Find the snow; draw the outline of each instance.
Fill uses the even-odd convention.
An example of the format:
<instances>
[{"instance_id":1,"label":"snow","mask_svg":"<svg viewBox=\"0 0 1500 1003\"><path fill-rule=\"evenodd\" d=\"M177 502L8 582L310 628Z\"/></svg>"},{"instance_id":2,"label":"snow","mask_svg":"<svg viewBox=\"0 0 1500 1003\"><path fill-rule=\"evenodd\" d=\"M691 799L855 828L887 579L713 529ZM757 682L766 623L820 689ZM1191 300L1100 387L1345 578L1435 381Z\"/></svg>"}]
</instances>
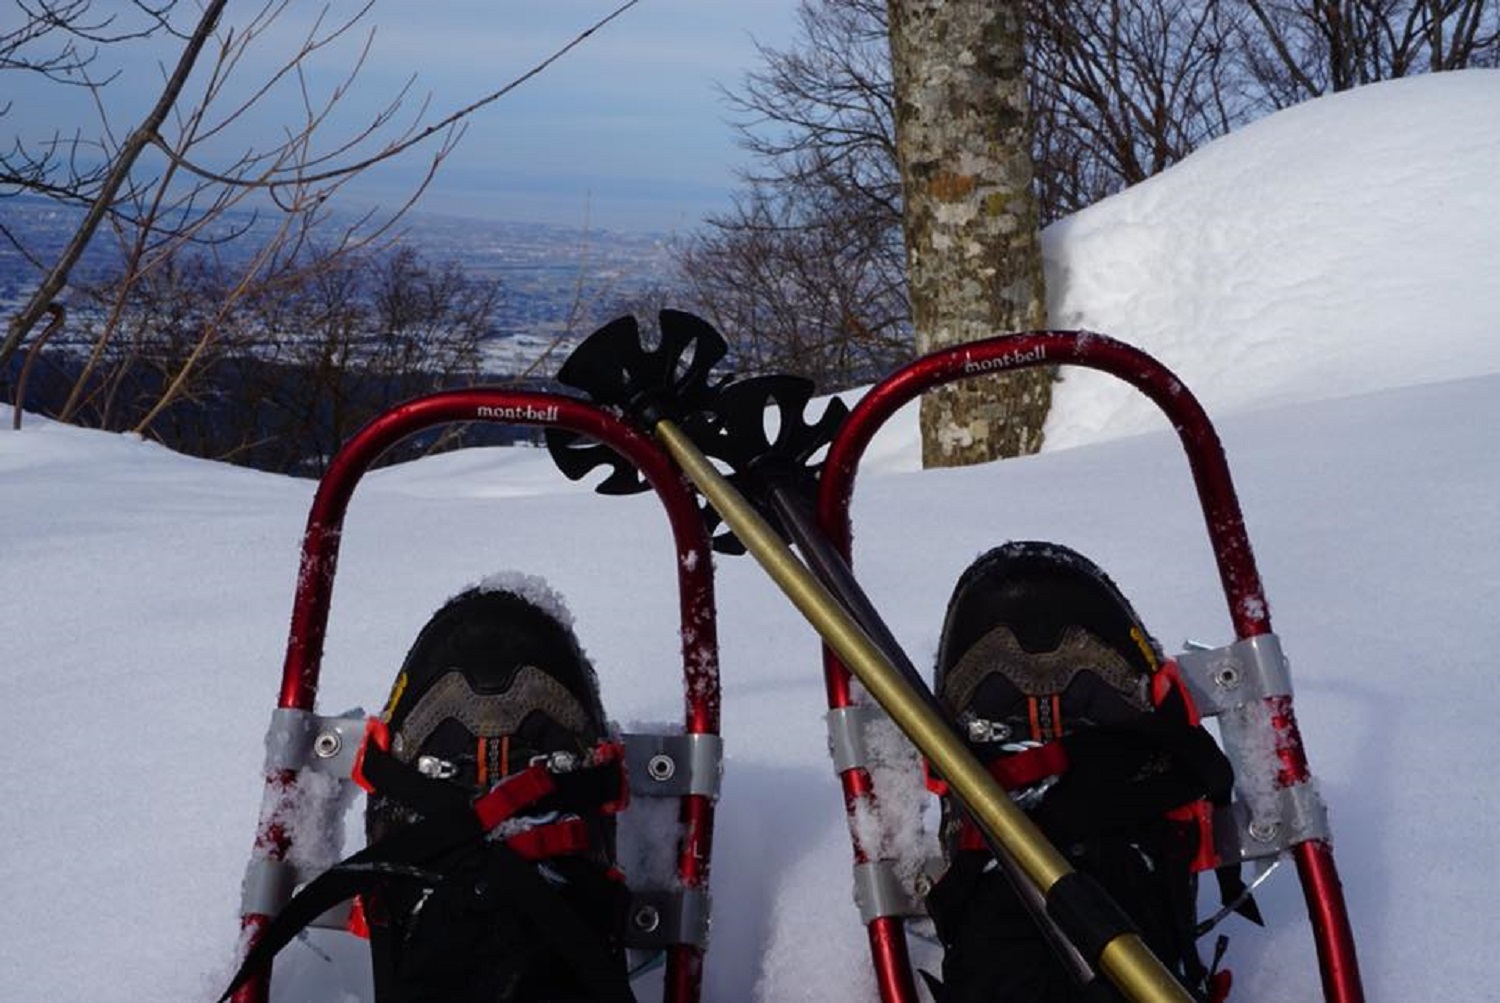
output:
<instances>
[{"instance_id":1,"label":"snow","mask_svg":"<svg viewBox=\"0 0 1500 1003\"><path fill-rule=\"evenodd\" d=\"M1046 235L1050 323L1055 327L1103 330L1164 360L1217 414L1453 378L1500 368L1500 341L1494 329L1500 296L1495 267L1500 261L1500 195L1494 182L1500 159L1500 72L1480 70L1424 77L1343 93L1287 110L1213 142L1165 173L1057 224ZM1059 388L1047 442L1060 447L1162 427L1162 419L1145 399L1101 374L1075 370Z\"/></svg>"},{"instance_id":2,"label":"snow","mask_svg":"<svg viewBox=\"0 0 1500 1003\"><path fill-rule=\"evenodd\" d=\"M572 614L563 597L542 576L508 570L486 576L476 586L479 591L510 593L525 600L571 630L574 625Z\"/></svg>"},{"instance_id":3,"label":"snow","mask_svg":"<svg viewBox=\"0 0 1500 1003\"><path fill-rule=\"evenodd\" d=\"M1492 782L1498 695L1490 656L1500 645L1500 457L1500 189L1489 180L1500 157L1500 71L1474 71L1381 85L1289 110L1208 147L1174 170L1050 230L1054 318L1140 343L1185 379L1219 424L1294 681L1299 722L1330 816L1370 999L1483 998L1492 982L1487 948L1500 931L1485 875L1500 849ZM0 1000L210 1000L232 968L240 883L260 806L262 741L275 700L310 484L178 456L137 438L80 431L28 416L23 432L0 432L0 539L9 594L0 608L5 696L0 741L0 881L9 905L0 918ZM675 547L651 497L601 498L551 472L543 452L519 449L470 451L377 472L356 493L346 524L324 662L320 710L380 705L407 648L430 613L467 584L501 573L540 575L567 600L615 721L673 721L682 707ZM1007 538L1051 539L1080 549L1106 568L1162 639L1228 642L1231 628L1177 440L1137 408L1068 375L1043 456L966 470L914 472L911 432L903 417L873 446L854 501L855 570L916 664L931 662L951 582L976 554ZM873 981L851 894L849 839L827 751L818 643L755 565L738 557L717 561L726 765L713 854L714 921L706 1000L872 1000ZM1268 931L1229 921L1236 1000L1312 1000L1320 995L1301 892L1285 867L1259 893ZM274 983L278 1000L369 1000L363 946L332 933L289 948ZM659 998L659 976L642 977L640 998Z\"/></svg>"}]
</instances>

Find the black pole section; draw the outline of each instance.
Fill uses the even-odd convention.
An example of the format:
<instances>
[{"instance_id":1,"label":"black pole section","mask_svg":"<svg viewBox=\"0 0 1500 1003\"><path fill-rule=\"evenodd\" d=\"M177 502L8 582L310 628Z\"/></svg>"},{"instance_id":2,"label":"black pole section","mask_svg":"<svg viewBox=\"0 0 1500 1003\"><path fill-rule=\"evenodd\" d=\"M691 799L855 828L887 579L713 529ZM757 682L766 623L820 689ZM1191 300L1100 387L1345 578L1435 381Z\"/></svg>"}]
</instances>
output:
<instances>
[{"instance_id":1,"label":"black pole section","mask_svg":"<svg viewBox=\"0 0 1500 1003\"><path fill-rule=\"evenodd\" d=\"M943 716L956 735L961 734L926 682L904 651L838 551L817 526L811 508L796 491L784 485L769 486L768 496L782 524L813 572L840 601L859 625L899 671L926 704Z\"/></svg>"}]
</instances>

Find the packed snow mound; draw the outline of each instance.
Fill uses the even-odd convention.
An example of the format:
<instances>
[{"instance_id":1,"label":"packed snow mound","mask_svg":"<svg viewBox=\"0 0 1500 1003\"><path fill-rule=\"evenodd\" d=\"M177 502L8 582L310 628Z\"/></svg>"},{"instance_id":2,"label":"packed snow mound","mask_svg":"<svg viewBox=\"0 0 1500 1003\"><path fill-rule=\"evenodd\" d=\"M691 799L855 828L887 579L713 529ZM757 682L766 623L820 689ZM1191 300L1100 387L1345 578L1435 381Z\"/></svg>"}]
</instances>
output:
<instances>
[{"instance_id":1,"label":"packed snow mound","mask_svg":"<svg viewBox=\"0 0 1500 1003\"><path fill-rule=\"evenodd\" d=\"M1475 282L1475 275L1500 275L1500 70L1470 70L1391 81L1329 96L1275 114L1205 146L1168 171L1051 226L1044 235L1051 327L1099 330L1143 348L1176 372L1214 415L1500 371L1500 281ZM1147 400L1110 376L1068 367L1046 426L1046 449L1058 449L1164 427L1166 422Z\"/></svg>"}]
</instances>

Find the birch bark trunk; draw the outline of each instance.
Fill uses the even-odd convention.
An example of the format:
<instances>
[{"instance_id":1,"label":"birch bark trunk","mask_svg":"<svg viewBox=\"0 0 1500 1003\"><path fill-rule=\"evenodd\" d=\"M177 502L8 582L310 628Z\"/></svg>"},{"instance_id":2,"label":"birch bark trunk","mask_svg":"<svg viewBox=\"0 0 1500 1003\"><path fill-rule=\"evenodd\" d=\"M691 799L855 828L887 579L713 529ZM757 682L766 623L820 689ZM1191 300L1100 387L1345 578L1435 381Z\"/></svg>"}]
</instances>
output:
<instances>
[{"instance_id":1,"label":"birch bark trunk","mask_svg":"<svg viewBox=\"0 0 1500 1003\"><path fill-rule=\"evenodd\" d=\"M1032 187L1031 122L1025 81L1022 10L1014 0L888 0L898 159L902 180L909 293L919 353L1002 333L1045 327L1045 292L1037 212ZM924 466L954 466L1037 452L1042 442L1042 426L1051 402L1052 368L1038 368L1010 374L969 379L937 389L922 397L921 416Z\"/></svg>"}]
</instances>

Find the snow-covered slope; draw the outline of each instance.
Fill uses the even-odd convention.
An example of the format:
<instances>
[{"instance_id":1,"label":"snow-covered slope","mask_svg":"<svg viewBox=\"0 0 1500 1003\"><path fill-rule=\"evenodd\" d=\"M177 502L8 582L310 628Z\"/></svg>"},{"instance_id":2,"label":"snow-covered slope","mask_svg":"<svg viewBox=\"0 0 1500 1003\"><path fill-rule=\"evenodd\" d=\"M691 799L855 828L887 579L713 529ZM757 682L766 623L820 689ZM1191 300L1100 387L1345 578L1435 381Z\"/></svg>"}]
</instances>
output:
<instances>
[{"instance_id":1,"label":"snow-covered slope","mask_svg":"<svg viewBox=\"0 0 1500 1003\"><path fill-rule=\"evenodd\" d=\"M274 700L308 485L180 458L142 443L38 423L0 451L7 506L5 570L15 588L0 614L6 653L0 875L11 904L0 921L0 997L9 1000L208 1000L229 966L239 881L257 814L260 740ZM1493 376L1235 417L1221 423L1280 632L1293 659L1303 731L1329 803L1372 999L1477 998L1490 977L1483 946L1500 931L1482 873L1500 845L1492 799L1492 724L1499 710L1489 657L1500 641L1492 611L1500 601L1500 475L1491 432L1500 422L1500 377ZM371 478L352 506L331 623L321 707L377 706L406 647L428 613L461 586L502 568L542 573L570 599L614 717L627 723L672 721L679 712L672 557L662 518L648 498L607 499L575 491L498 497L511 475L541 474L542 455L493 451L452 472L424 463ZM872 987L851 895L840 799L826 755L816 641L751 563L719 563L725 730L729 754L715 850L715 923L706 997L715 1000L868 1000ZM856 500L857 569L916 661L929 661L950 582L973 555L1002 538L1047 537L1084 549L1112 571L1163 639L1228 640L1228 626L1184 466L1168 433L977 469L866 477ZM1317 983L1295 881L1283 873L1262 896L1272 930L1236 929L1230 961L1243 1000L1315 999ZM302 945L292 949L278 982L278 1000L368 999L358 947L322 941L338 965Z\"/></svg>"},{"instance_id":2,"label":"snow-covered slope","mask_svg":"<svg viewBox=\"0 0 1500 1003\"><path fill-rule=\"evenodd\" d=\"M1500 70L1474 70L1377 84L1294 107L1213 142L1163 174L1056 224L1045 234L1050 321L1054 327L1102 330L1144 348L1176 371L1215 414L1500 370L1500 106ZM1149 405L1106 376L1078 371L1061 384L1046 432L1049 449L1162 427Z\"/></svg>"},{"instance_id":3,"label":"snow-covered slope","mask_svg":"<svg viewBox=\"0 0 1500 1003\"><path fill-rule=\"evenodd\" d=\"M1164 173L1051 226L1043 235L1051 327L1103 331L1152 353L1188 383L1213 415L1500 371L1500 70L1475 69L1375 84L1294 107L1212 142ZM1109 375L1070 368L1055 387L1044 452L1167 427L1154 405ZM918 470L921 460L914 404L892 420L871 448L868 462L880 469Z\"/></svg>"},{"instance_id":4,"label":"snow-covered slope","mask_svg":"<svg viewBox=\"0 0 1500 1003\"><path fill-rule=\"evenodd\" d=\"M0 550L9 593L1 605L0 800L0 999L22 1001L211 1000L230 969L240 880L258 811L261 740L275 700L300 538L313 485L189 459L127 437L84 432L29 418L22 434L0 433ZM1179 313L1208 317L1236 294L1165 255L1145 273L1097 285L1100 314L1076 322L1146 342L1207 398L1228 450L1277 624L1292 661L1302 730L1328 802L1371 1000L1487 997L1488 945L1500 931L1485 876L1500 847L1490 759L1500 699L1492 680L1500 600L1500 365L1495 365L1494 245L1451 255L1435 234L1420 231L1455 312L1470 311L1468 339L1444 349L1481 362L1469 379L1404 356L1408 388L1389 371L1371 386L1292 378L1314 357L1294 338L1251 343L1263 365L1238 364L1251 328L1212 323L1223 343L1148 341ZM551 474L544 454L519 449L464 452L374 474L356 495L345 532L319 704L327 712L378 705L409 643L433 608L466 584L505 568L542 574L567 597L601 677L610 714L629 727L680 715L673 556L663 518L650 497L599 498ZM859 1000L873 998L864 940L852 902L842 804L827 756L817 642L752 563L736 558L718 564L727 765L715 845L714 918L707 1000ZM1229 625L1176 439L1160 432L962 471L901 472L899 441L861 479L854 507L857 572L918 665L930 660L951 581L978 551L1007 538L1049 538L1080 548L1109 569L1165 642L1228 640ZM1331 329L1322 307L1385 297L1388 251L1417 232L1405 225L1352 245L1346 229L1328 229L1322 287L1297 296L1267 276L1289 252L1247 257L1238 277L1290 309L1285 330L1319 332L1329 357L1361 355L1372 325ZM1261 896L1271 929L1232 928L1237 1001L1315 1000L1318 984L1296 881L1282 873ZM1497 73L1372 88L1397 108L1415 93L1431 118L1458 124L1368 165L1351 187L1392 186L1370 206L1399 205L1408 190L1383 169L1385 158L1466 159L1471 136L1494 133ZM291 949L275 982L279 1000L369 1000L368 975L358 945L323 938ZM1171 188L1233 192L1195 167L1196 157L1130 198L1181 199L1226 232L1270 225ZM1232 173L1239 160L1216 153L1257 135L1253 148L1305 148L1277 133L1332 130L1314 106L1285 114L1201 153ZM1134 286L1165 318L1124 331L1107 316ZM1214 385L1236 373L1265 392L1216 402ZM1208 257L1211 232L1176 239L1188 257ZM1341 147L1384 130L1367 110ZM1062 387L1063 415L1089 410L1072 381ZM1157 295L1169 273L1184 277L1174 296ZM1296 177L1281 177L1282 201L1303 190ZM1069 266L1083 271L1085 239Z\"/></svg>"},{"instance_id":5,"label":"snow-covered slope","mask_svg":"<svg viewBox=\"0 0 1500 1003\"><path fill-rule=\"evenodd\" d=\"M1500 70L1471 70L1371 85L1292 108L1209 144L1164 173L1053 225L1044 234L1050 327L1102 331L1149 351L1186 381L1213 415L1500 371L1500 105ZM1167 427L1153 405L1110 376L1069 368L1056 386L1042 450L1051 451ZM921 468L915 404L894 417L872 446L866 462L883 471Z\"/></svg>"}]
</instances>

